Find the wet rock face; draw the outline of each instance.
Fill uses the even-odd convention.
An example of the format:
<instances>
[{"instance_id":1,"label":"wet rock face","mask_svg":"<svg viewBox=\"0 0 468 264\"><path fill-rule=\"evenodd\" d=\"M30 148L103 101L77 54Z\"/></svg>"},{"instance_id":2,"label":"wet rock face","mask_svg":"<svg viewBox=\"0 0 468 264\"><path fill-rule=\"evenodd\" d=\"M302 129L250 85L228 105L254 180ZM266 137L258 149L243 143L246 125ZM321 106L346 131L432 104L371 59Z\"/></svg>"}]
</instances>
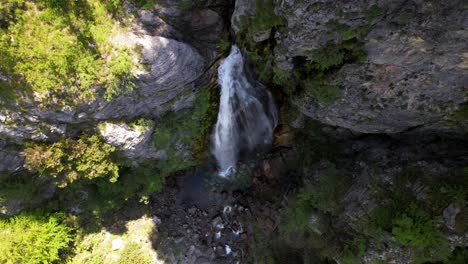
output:
<instances>
[{"instance_id":1,"label":"wet rock face","mask_svg":"<svg viewBox=\"0 0 468 264\"><path fill-rule=\"evenodd\" d=\"M370 29L361 40L368 59L362 62L348 61L333 73L333 85L339 87L339 94L332 104L323 104L306 94L299 94L290 99L306 115L329 125L338 126L364 133L396 133L410 129L466 132L466 119L453 123L453 117L468 100L468 72L466 39L468 38L467 10L462 1L379 1L373 2L357 0L353 1L300 1L286 0L275 2L275 13L287 21L283 27L279 27L274 36L276 43L272 53L277 67L283 70L290 70L297 66L296 59L306 59L314 62L313 50L352 38L353 30ZM241 21L237 17L247 14L245 7L256 1L236 1L236 8L233 18L233 29L239 28Z\"/></svg>"}]
</instances>

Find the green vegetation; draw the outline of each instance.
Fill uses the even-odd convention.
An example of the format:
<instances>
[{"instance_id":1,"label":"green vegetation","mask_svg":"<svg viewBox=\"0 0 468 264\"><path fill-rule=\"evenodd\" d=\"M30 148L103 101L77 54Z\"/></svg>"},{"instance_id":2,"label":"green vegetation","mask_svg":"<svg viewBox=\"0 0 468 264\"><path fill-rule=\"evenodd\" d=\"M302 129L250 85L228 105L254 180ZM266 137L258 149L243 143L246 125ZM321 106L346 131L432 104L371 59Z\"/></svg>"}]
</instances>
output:
<instances>
[{"instance_id":1,"label":"green vegetation","mask_svg":"<svg viewBox=\"0 0 468 264\"><path fill-rule=\"evenodd\" d=\"M426 212L422 210L415 204L411 204L404 213L400 215L393 220L393 225L392 232L398 240L403 246L411 246L423 248L440 245L445 239L440 231L435 228L435 223Z\"/></svg>"},{"instance_id":2,"label":"green vegetation","mask_svg":"<svg viewBox=\"0 0 468 264\"><path fill-rule=\"evenodd\" d=\"M268 30L274 27L279 26L285 24L285 19L282 17L276 15L274 11L275 6L272 0L255 0L255 15L250 22L253 32L260 32Z\"/></svg>"},{"instance_id":3,"label":"green vegetation","mask_svg":"<svg viewBox=\"0 0 468 264\"><path fill-rule=\"evenodd\" d=\"M99 95L100 91L97 87L105 88L103 94L107 100L113 97L133 88L131 81L133 65L132 59L133 53L127 49L113 46L108 37L123 30L118 25L113 17L112 6L116 8L115 1L105 4L101 1L95 0L32 1L16 0L0 4L0 56L2 60L0 67L0 73L16 81L6 81L0 80L3 100L12 99L10 94L36 91L38 97L47 105L55 98L61 103L72 104L93 100Z\"/></svg>"},{"instance_id":4,"label":"green vegetation","mask_svg":"<svg viewBox=\"0 0 468 264\"><path fill-rule=\"evenodd\" d=\"M154 7L154 6L157 2L157 0L131 0L129 1L137 6L148 10ZM119 0L118 0L116 1L121 1Z\"/></svg>"},{"instance_id":5,"label":"green vegetation","mask_svg":"<svg viewBox=\"0 0 468 264\"><path fill-rule=\"evenodd\" d=\"M367 18L368 20L372 20L377 17L381 15L383 12L382 8L377 5L372 5L367 11Z\"/></svg>"},{"instance_id":6,"label":"green vegetation","mask_svg":"<svg viewBox=\"0 0 468 264\"><path fill-rule=\"evenodd\" d=\"M298 228L302 229L306 227L310 213L315 209L327 214L335 215L339 209L339 204L337 203L337 199L342 192L346 185L345 182L346 177L339 174L336 168L332 166L324 171L319 175L317 183L303 188L297 195L290 212L287 213L290 225L288 224L291 228Z\"/></svg>"},{"instance_id":7,"label":"green vegetation","mask_svg":"<svg viewBox=\"0 0 468 264\"><path fill-rule=\"evenodd\" d=\"M228 53L231 47L231 41L229 39L221 38L220 38L219 42L218 40L217 48L221 50L225 53Z\"/></svg>"},{"instance_id":8,"label":"green vegetation","mask_svg":"<svg viewBox=\"0 0 468 264\"><path fill-rule=\"evenodd\" d=\"M151 218L144 215L135 220L129 221L125 224L126 231L118 234L103 230L90 233L79 232L75 241L76 247L73 256L70 256L68 263L77 263L75 264L89 263L93 264L108 263L121 264L140 263L144 264L149 263L154 263L153 259L155 259L156 255L150 244L146 242L150 239L154 227L154 223ZM121 247L113 250L112 241L121 241Z\"/></svg>"},{"instance_id":9,"label":"green vegetation","mask_svg":"<svg viewBox=\"0 0 468 264\"><path fill-rule=\"evenodd\" d=\"M152 128L153 124L153 121L149 119L141 118L139 118L129 123L129 126L137 130L141 131L145 131Z\"/></svg>"},{"instance_id":10,"label":"green vegetation","mask_svg":"<svg viewBox=\"0 0 468 264\"><path fill-rule=\"evenodd\" d=\"M453 253L449 258L448 263L455 264L464 264L468 262L468 248L456 248Z\"/></svg>"},{"instance_id":11,"label":"green vegetation","mask_svg":"<svg viewBox=\"0 0 468 264\"><path fill-rule=\"evenodd\" d=\"M13 175L4 174L0 174L0 203L9 200L14 200L16 199L29 201L33 199L40 194L39 189L44 185L44 181L36 177L32 177L23 173L19 174Z\"/></svg>"},{"instance_id":12,"label":"green vegetation","mask_svg":"<svg viewBox=\"0 0 468 264\"><path fill-rule=\"evenodd\" d=\"M68 248L70 240L72 242L71 228L64 223L62 214L54 214L46 215L42 213L36 213L32 214L23 214L4 220L0 220L0 262L5 263L51 263L60 259L60 254Z\"/></svg>"},{"instance_id":13,"label":"green vegetation","mask_svg":"<svg viewBox=\"0 0 468 264\"><path fill-rule=\"evenodd\" d=\"M413 252L415 263L423 263L426 261L445 261L450 253L446 239L440 230L436 226L437 222L434 220L433 211L427 209L427 205L417 201L409 187L416 179L420 179L424 180L424 177L418 169L413 167L409 167L402 170L400 174L395 178L393 187L379 182L372 182L372 189L376 199L381 205L372 210L369 232L371 236L378 238L386 232L391 233L395 236L400 245ZM431 203L433 199L439 200L439 204L444 208L458 196L453 197L445 196L441 193L435 198L429 197L428 202ZM428 185L436 187L431 183L429 178L429 182L425 180ZM440 181L437 181L436 185L440 187ZM432 203L432 206L437 205L437 203ZM436 210L442 210L435 207Z\"/></svg>"},{"instance_id":14,"label":"green vegetation","mask_svg":"<svg viewBox=\"0 0 468 264\"><path fill-rule=\"evenodd\" d=\"M25 162L25 168L33 172L37 171L41 175L51 178L62 187L80 178L92 179L99 178L105 178L111 182L115 182L119 176L118 171L118 166L115 160L112 156L116 148L103 142L101 138L97 135L89 136L84 135L78 139L66 139L50 144L41 144L31 143L24 152Z\"/></svg>"},{"instance_id":15,"label":"green vegetation","mask_svg":"<svg viewBox=\"0 0 468 264\"><path fill-rule=\"evenodd\" d=\"M261 23L263 20L256 17L250 20L247 18L243 18L241 31L237 37L237 42L239 46L243 47L249 64L251 64L258 79L269 86L278 87L286 93L290 95L303 90L309 96L315 99L317 103L323 106L328 106L334 103L340 96L341 92L341 88L339 84L332 82L336 73L344 64L352 62L362 62L367 59L367 55L363 50L363 40L370 30L370 24L356 28L352 28L332 20L327 25L337 36L339 42L330 42L325 44L317 49L312 50L304 57L298 57L293 70L283 70L278 68L273 57L274 44L269 41L265 41L258 43L253 42L253 37L263 25L268 25L264 28L269 28L274 27L280 30L283 23L281 18L265 15L266 18L270 18L273 22L269 23ZM269 10L268 4L264 4L263 10Z\"/></svg>"},{"instance_id":16,"label":"green vegetation","mask_svg":"<svg viewBox=\"0 0 468 264\"><path fill-rule=\"evenodd\" d=\"M131 242L127 244L126 244L124 249L117 263L120 264L132 264L136 263L141 264L150 264L154 263L153 259L142 249L140 244L135 242Z\"/></svg>"},{"instance_id":17,"label":"green vegetation","mask_svg":"<svg viewBox=\"0 0 468 264\"><path fill-rule=\"evenodd\" d=\"M165 116L156 126L153 137L153 144L157 149L166 150L169 159L158 164L168 172L178 170L192 166L197 158L203 158L200 156L206 148L211 127L214 121L217 106L212 103L211 93L211 89L203 89L198 92L193 104L193 109L183 111L178 114L172 113ZM175 147L181 143L184 147L180 148ZM190 152L195 153L198 157L192 156ZM183 152L187 152L185 156L184 158Z\"/></svg>"}]
</instances>

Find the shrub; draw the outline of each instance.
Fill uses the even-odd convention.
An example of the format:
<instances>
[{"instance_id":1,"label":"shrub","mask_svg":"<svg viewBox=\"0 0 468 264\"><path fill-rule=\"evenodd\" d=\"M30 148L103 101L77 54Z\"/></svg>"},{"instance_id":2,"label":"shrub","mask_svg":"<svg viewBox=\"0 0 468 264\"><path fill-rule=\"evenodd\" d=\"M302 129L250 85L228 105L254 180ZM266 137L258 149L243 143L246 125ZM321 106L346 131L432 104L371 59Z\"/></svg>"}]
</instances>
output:
<instances>
[{"instance_id":1,"label":"shrub","mask_svg":"<svg viewBox=\"0 0 468 264\"><path fill-rule=\"evenodd\" d=\"M330 80L327 78L321 78L321 73L315 77L307 80L307 81L304 85L305 90L307 94L315 99L317 103L324 105L330 105L334 103L340 96L341 90L338 86L330 84Z\"/></svg>"},{"instance_id":2,"label":"shrub","mask_svg":"<svg viewBox=\"0 0 468 264\"><path fill-rule=\"evenodd\" d=\"M411 204L404 214L402 214L393 220L394 228L393 226L392 232L400 243L405 246L411 246L424 248L439 245L441 240L444 240L442 233L436 229L435 224L428 214L419 208L415 204Z\"/></svg>"},{"instance_id":3,"label":"shrub","mask_svg":"<svg viewBox=\"0 0 468 264\"><path fill-rule=\"evenodd\" d=\"M0 220L0 262L5 263L51 263L60 259L60 253L68 247L69 243L72 239L70 227L63 223L63 214L44 215L34 214L22 214L6 220Z\"/></svg>"},{"instance_id":4,"label":"shrub","mask_svg":"<svg viewBox=\"0 0 468 264\"><path fill-rule=\"evenodd\" d=\"M430 260L435 261L446 260L450 252L447 241L442 232L437 229L434 221L429 214L424 211L415 204L411 204L404 213L396 217L393 221L392 233L403 246L413 248L415 252L415 257L414 259L416 263L423 263Z\"/></svg>"},{"instance_id":5,"label":"shrub","mask_svg":"<svg viewBox=\"0 0 468 264\"><path fill-rule=\"evenodd\" d=\"M50 144L30 144L24 152L25 162L25 168L31 171L37 171L42 175L52 178L62 187L66 186L69 183L81 178L91 179L98 178L105 178L111 182L115 182L119 176L118 171L118 167L112 155L116 148L103 142L101 138L97 135L89 136L85 135L76 140L72 139L66 139Z\"/></svg>"},{"instance_id":6,"label":"shrub","mask_svg":"<svg viewBox=\"0 0 468 264\"><path fill-rule=\"evenodd\" d=\"M456 248L451 256L450 255L449 262L447 263L456 264L464 264L468 263L468 248Z\"/></svg>"},{"instance_id":7,"label":"shrub","mask_svg":"<svg viewBox=\"0 0 468 264\"><path fill-rule=\"evenodd\" d=\"M281 25L285 23L284 18L276 15L274 11L275 6L272 0L255 0L255 9L256 13L251 22L252 29L256 32L267 30L273 27Z\"/></svg>"},{"instance_id":8,"label":"shrub","mask_svg":"<svg viewBox=\"0 0 468 264\"><path fill-rule=\"evenodd\" d=\"M318 210L324 213L334 215L338 212L339 208L337 201L338 196L342 193L346 185L345 182L345 178L337 172L336 168L331 167L319 175L318 183L304 187L300 191L294 198L287 211L285 217L286 222L284 226L286 233L303 233L307 230L310 216L313 210Z\"/></svg>"}]
</instances>

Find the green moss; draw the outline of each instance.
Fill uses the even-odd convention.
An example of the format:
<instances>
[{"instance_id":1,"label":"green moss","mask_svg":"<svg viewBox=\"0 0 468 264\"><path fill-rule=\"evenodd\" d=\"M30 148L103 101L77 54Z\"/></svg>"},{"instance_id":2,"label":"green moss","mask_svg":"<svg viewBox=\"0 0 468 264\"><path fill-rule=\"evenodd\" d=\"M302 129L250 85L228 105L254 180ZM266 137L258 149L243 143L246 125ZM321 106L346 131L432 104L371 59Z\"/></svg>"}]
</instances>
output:
<instances>
[{"instance_id":1,"label":"green moss","mask_svg":"<svg viewBox=\"0 0 468 264\"><path fill-rule=\"evenodd\" d=\"M330 84L330 80L324 78L320 78L320 76L316 76L313 78L308 80L305 84L305 88L306 94L312 97L320 104L325 106L333 104L340 96L342 90L338 86Z\"/></svg>"},{"instance_id":2,"label":"green moss","mask_svg":"<svg viewBox=\"0 0 468 264\"><path fill-rule=\"evenodd\" d=\"M193 104L193 109L182 111L179 114L171 113L165 116L156 126L153 137L153 144L156 148L167 151L169 159L160 164L166 167L165 171L173 171L185 168L194 164L198 158L201 158L209 137L209 131L214 121L216 110L216 105L212 103L212 95L210 89L204 89L198 92ZM179 157L181 152L185 152L189 155L184 158ZM183 144L182 150L175 146L179 144Z\"/></svg>"},{"instance_id":3,"label":"green moss","mask_svg":"<svg viewBox=\"0 0 468 264\"><path fill-rule=\"evenodd\" d=\"M467 122L468 118L468 105L464 105L462 106L450 116L451 119L455 121L462 122Z\"/></svg>"},{"instance_id":4,"label":"green moss","mask_svg":"<svg viewBox=\"0 0 468 264\"><path fill-rule=\"evenodd\" d=\"M377 5L372 5L367 11L367 18L368 20L372 20L379 16L383 13L383 9Z\"/></svg>"},{"instance_id":5,"label":"green moss","mask_svg":"<svg viewBox=\"0 0 468 264\"><path fill-rule=\"evenodd\" d=\"M250 22L251 30L254 32L262 32L270 29L277 26L283 25L285 22L284 18L276 15L274 11L275 6L272 0L255 0L255 15Z\"/></svg>"}]
</instances>

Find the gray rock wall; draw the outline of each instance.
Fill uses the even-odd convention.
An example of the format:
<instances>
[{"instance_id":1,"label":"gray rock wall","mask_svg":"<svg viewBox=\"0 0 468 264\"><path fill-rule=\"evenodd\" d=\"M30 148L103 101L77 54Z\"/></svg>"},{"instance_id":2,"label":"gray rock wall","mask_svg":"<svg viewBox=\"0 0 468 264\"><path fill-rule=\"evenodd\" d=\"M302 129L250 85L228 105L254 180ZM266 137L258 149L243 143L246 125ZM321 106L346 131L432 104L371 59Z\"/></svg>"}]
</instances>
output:
<instances>
[{"instance_id":1,"label":"gray rock wall","mask_svg":"<svg viewBox=\"0 0 468 264\"><path fill-rule=\"evenodd\" d=\"M272 53L277 68L288 71L297 66L297 59L314 60L313 51L331 44L338 44L353 36L352 30L358 31L368 27L368 33L362 40L364 44L363 49L367 54L367 59L362 62L349 61L333 74L333 85L339 87L339 97L331 104L323 104L304 93L291 97L291 101L306 115L329 125L338 126L364 133L396 133L411 129L434 130L467 133L467 118L453 120L468 102L468 68L466 39L468 39L468 10L463 1L384 1L322 1L303 1L285 0L275 2L275 15L283 17L286 21L285 25L278 27L273 36L275 43ZM240 28L241 16L250 16L255 12L245 10L256 0L237 1L232 21L234 30Z\"/></svg>"}]
</instances>

